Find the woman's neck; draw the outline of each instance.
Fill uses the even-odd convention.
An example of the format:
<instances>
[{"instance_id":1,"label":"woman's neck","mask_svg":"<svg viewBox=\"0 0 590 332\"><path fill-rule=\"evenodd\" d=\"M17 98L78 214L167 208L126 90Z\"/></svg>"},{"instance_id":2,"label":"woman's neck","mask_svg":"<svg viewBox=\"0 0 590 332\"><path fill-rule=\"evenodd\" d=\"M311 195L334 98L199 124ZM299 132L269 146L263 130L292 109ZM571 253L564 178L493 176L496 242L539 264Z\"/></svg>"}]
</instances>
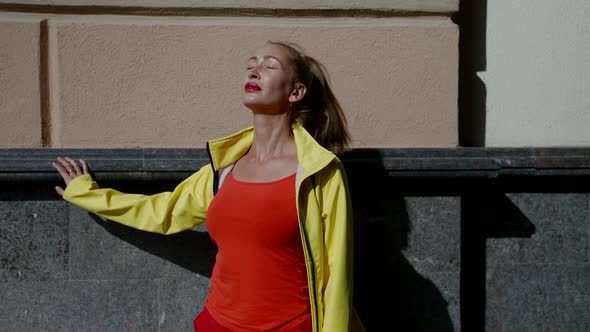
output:
<instances>
[{"instance_id":1,"label":"woman's neck","mask_svg":"<svg viewBox=\"0 0 590 332\"><path fill-rule=\"evenodd\" d=\"M281 157L295 153L295 146L288 114L269 115L265 114L254 114L254 140L251 148L248 154L251 158L255 158L256 162L261 163L274 158Z\"/></svg>"}]
</instances>

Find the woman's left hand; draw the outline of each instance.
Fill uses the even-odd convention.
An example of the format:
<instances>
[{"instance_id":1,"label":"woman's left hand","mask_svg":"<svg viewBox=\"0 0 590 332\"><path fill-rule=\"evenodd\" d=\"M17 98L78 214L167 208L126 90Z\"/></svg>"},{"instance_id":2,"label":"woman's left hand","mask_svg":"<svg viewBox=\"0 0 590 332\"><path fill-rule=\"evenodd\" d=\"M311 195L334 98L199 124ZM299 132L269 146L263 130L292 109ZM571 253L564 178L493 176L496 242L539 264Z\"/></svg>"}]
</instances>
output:
<instances>
[{"instance_id":1,"label":"woman's left hand","mask_svg":"<svg viewBox=\"0 0 590 332\"><path fill-rule=\"evenodd\" d=\"M53 162L52 165L59 173L63 179L65 183L66 187L73 179L84 174L89 174L89 168L87 162L84 160L80 160L80 165L75 161L68 157L62 158L58 156L57 162ZM62 197L65 189L56 185L55 189L57 193Z\"/></svg>"}]
</instances>

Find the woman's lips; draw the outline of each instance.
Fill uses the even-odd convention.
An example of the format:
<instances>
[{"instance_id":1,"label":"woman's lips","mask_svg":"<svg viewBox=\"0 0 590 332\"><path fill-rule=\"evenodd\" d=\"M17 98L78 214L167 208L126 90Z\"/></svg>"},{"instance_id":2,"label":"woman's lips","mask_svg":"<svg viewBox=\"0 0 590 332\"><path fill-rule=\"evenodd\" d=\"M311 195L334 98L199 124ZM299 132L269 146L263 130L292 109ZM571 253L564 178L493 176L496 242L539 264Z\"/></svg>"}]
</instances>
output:
<instances>
[{"instance_id":1,"label":"woman's lips","mask_svg":"<svg viewBox=\"0 0 590 332\"><path fill-rule=\"evenodd\" d=\"M252 92L259 91L261 90L260 86L255 83L249 82L245 84L245 91L248 92Z\"/></svg>"}]
</instances>

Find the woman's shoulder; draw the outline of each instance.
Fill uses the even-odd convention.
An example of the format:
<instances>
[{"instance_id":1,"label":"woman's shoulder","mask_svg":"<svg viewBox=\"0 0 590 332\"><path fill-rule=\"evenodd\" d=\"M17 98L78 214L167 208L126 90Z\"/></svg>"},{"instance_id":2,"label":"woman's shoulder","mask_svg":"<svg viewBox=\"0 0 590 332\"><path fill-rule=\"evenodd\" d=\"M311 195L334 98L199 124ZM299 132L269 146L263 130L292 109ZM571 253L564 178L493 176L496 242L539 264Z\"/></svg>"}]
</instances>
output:
<instances>
[{"instance_id":1,"label":"woman's shoulder","mask_svg":"<svg viewBox=\"0 0 590 332\"><path fill-rule=\"evenodd\" d=\"M339 158L335 156L335 157L320 170L314 174L314 176L318 182L322 184L326 184L330 182L335 182L346 181L346 171L343 164Z\"/></svg>"}]
</instances>

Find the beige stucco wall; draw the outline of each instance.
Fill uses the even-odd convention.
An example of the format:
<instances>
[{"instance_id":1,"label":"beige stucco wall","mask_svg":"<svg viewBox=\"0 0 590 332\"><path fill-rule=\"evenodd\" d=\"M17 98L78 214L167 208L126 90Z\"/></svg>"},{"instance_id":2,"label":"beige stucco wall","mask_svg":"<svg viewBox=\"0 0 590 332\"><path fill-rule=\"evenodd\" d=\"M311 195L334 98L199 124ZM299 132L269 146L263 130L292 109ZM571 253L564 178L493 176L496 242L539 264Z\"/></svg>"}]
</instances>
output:
<instances>
[{"instance_id":1,"label":"beige stucco wall","mask_svg":"<svg viewBox=\"0 0 590 332\"><path fill-rule=\"evenodd\" d=\"M486 145L492 146L590 146L590 42L590 2L586 0L553 1L549 0L526 0L520 1L496 0L488 2L487 37L487 68L480 75L485 83L487 92Z\"/></svg>"},{"instance_id":2,"label":"beige stucco wall","mask_svg":"<svg viewBox=\"0 0 590 332\"><path fill-rule=\"evenodd\" d=\"M333 88L346 110L355 147L406 147L457 146L457 95L458 29L447 16L362 18L348 17L283 18L273 17L153 17L105 15L76 15L0 13L0 22L47 19L47 89L50 147L203 147L205 140L227 134L250 124L250 113L240 104L241 82L246 57L267 40L285 40L298 43L327 66L332 77ZM39 77L17 78L37 88L37 96L31 96L28 112L38 117L35 124L40 125ZM36 145L40 144L40 127L33 129L29 120L16 126L37 134ZM30 147L17 139L3 139L3 147ZM24 43L24 38L16 38L7 45L19 59L18 48L11 45ZM3 106L2 112L14 112L14 106ZM8 93L3 89L0 93L3 99ZM24 93L25 87L15 93Z\"/></svg>"},{"instance_id":3,"label":"beige stucco wall","mask_svg":"<svg viewBox=\"0 0 590 332\"><path fill-rule=\"evenodd\" d=\"M41 147L41 110L40 106L39 63L39 19L13 19L11 20L0 20L0 113L1 117L0 126L0 147Z\"/></svg>"}]
</instances>

